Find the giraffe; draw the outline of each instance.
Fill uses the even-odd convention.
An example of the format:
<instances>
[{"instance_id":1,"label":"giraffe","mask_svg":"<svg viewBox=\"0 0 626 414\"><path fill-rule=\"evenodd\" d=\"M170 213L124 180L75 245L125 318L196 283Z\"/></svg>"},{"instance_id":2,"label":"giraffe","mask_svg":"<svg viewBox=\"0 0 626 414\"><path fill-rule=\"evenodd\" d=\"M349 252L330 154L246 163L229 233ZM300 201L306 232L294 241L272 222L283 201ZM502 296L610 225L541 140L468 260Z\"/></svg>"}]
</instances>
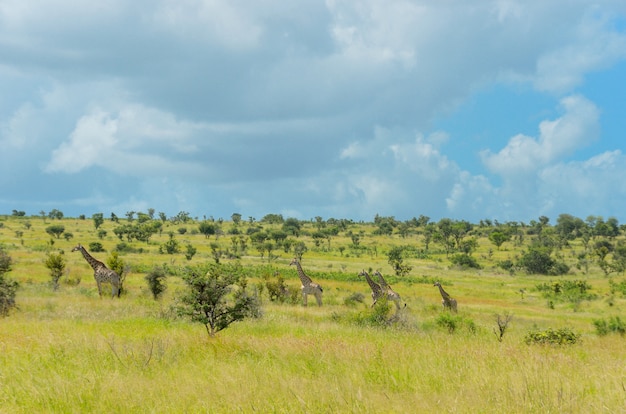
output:
<instances>
[{"instance_id":1,"label":"giraffe","mask_svg":"<svg viewBox=\"0 0 626 414\"><path fill-rule=\"evenodd\" d=\"M456 299L452 298L443 288L440 283L439 281L435 282L433 286L437 286L439 289L440 293L442 297L442 305L444 309L448 309L457 312L457 303Z\"/></svg>"},{"instance_id":2,"label":"giraffe","mask_svg":"<svg viewBox=\"0 0 626 414\"><path fill-rule=\"evenodd\" d=\"M294 258L289 265L296 265L299 278L300 278L302 285L301 289L303 297L303 305L307 306L307 297L310 293L315 296L318 306L322 306L322 296L323 290L321 286L313 282L310 277L305 274L298 259Z\"/></svg>"},{"instance_id":3,"label":"giraffe","mask_svg":"<svg viewBox=\"0 0 626 414\"><path fill-rule=\"evenodd\" d=\"M372 291L371 297L372 295L373 302L371 306L372 307L376 304L378 299L383 295L383 290L381 286L373 280L371 278L368 272L364 270L362 270L359 274L359 276L364 276L366 280Z\"/></svg>"},{"instance_id":4,"label":"giraffe","mask_svg":"<svg viewBox=\"0 0 626 414\"><path fill-rule=\"evenodd\" d=\"M401 298L399 294L393 290L391 286L386 282L381 273L377 270L374 274L376 275L379 281L380 286L384 292L386 290L388 300L394 301L397 310L401 309L400 308L400 304ZM406 302L404 306L406 307Z\"/></svg>"},{"instance_id":5,"label":"giraffe","mask_svg":"<svg viewBox=\"0 0 626 414\"><path fill-rule=\"evenodd\" d=\"M106 267L105 264L92 257L82 245L79 244L71 250L73 251L71 252L80 251L85 259L94 270L94 277L97 283L99 296L102 297L101 283L110 283L112 288L112 297L119 296L120 294L120 276L114 271Z\"/></svg>"}]
</instances>

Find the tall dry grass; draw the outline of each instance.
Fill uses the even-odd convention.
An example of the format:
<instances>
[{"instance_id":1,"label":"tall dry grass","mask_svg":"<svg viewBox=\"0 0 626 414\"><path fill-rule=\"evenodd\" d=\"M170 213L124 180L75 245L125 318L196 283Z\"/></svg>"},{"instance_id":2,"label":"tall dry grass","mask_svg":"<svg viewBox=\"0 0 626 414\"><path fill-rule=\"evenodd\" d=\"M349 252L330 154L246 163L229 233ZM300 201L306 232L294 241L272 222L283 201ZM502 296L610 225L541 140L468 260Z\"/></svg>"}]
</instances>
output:
<instances>
[{"instance_id":1,"label":"tall dry grass","mask_svg":"<svg viewBox=\"0 0 626 414\"><path fill-rule=\"evenodd\" d=\"M566 412L570 413L623 412L626 405L626 356L623 337L618 335L596 336L592 320L622 314L626 301L619 295L608 300L608 280L596 269L589 274L567 276L587 279L598 293L598 299L576 305L558 302L552 309L533 287L546 279L541 276L509 275L487 265L482 271L464 271L448 268L444 258L413 262L414 270L408 280L393 283L408 305L397 324L385 328L370 323L369 287L353 275L362 268L379 268L388 273L383 252L386 238L364 240L378 245L379 254L343 257L337 252L310 251L305 257L305 268L320 276L325 292L323 308L272 303L264 296L264 315L261 319L245 320L209 339L203 327L175 317L170 307L182 283L175 277L168 278L168 290L162 301L152 301L141 272L131 271L127 279L128 292L121 300L99 299L91 272L80 255L67 254L69 279L81 278L78 285L63 284L58 292L51 291L43 261L49 248L69 250L76 242L96 241L91 221L67 220L66 228L74 234L73 241L57 240L51 247L39 218L32 218L32 227L18 238L14 231L24 226L17 220L8 220L0 230L1 241L16 262L10 275L22 284L17 300L20 309L0 321L0 413L58 412L62 413L95 412L181 413L206 412L352 413L389 412L530 413ZM527 331L549 327L569 327L582 335L580 343L571 346L528 345L523 341ZM442 314L438 290L426 281L439 277L459 302L458 327L452 334L438 323ZM168 238L164 233L146 246L148 253L123 255L123 259L137 268L149 269L153 264L184 265L185 258L157 254L158 244ZM501 343L494 333L496 314L512 313L513 317ZM286 258L274 261L293 288L300 285ZM200 249L195 261L212 260L203 236L187 235ZM348 305L344 300L356 291L364 294L365 302ZM347 279L323 279L324 271L343 272ZM109 252L117 242L110 234L102 243ZM252 264L261 262L252 255L242 261ZM108 253L93 254L103 260ZM349 243L339 238L332 243Z\"/></svg>"}]
</instances>

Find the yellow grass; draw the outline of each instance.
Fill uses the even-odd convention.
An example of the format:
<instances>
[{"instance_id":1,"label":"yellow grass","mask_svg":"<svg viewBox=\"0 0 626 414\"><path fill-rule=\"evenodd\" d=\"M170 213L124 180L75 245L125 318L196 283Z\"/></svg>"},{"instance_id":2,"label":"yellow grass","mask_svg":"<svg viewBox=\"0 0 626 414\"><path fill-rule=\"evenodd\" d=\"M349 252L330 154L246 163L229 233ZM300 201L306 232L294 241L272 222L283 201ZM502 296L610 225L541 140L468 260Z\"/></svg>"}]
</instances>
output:
<instances>
[{"instance_id":1,"label":"yellow grass","mask_svg":"<svg viewBox=\"0 0 626 414\"><path fill-rule=\"evenodd\" d=\"M600 298L577 306L559 303L552 310L534 286L548 278L544 276L509 275L494 268L492 262L483 259L483 271L464 271L449 268L444 256L436 260L414 260L410 278L392 284L407 304L399 325L386 328L357 324L358 317L371 311L368 286L354 277L361 268L380 268L386 276L392 272L386 263L385 246L421 242L414 236L410 239L366 237L363 243L376 241L379 254L343 257L335 250L328 252L312 249L304 257L303 266L320 277L317 281L325 287L323 308L272 303L264 296L262 319L240 321L210 339L202 326L174 317L170 306L182 284L178 277L168 277L168 290L162 301L152 301L141 272L131 272L126 279L127 295L118 300L99 299L91 271L79 253L70 254L72 245L97 241L91 220L62 220L74 237L71 241L56 240L52 248L65 250L70 278L81 278L79 286L62 285L58 292L52 292L44 263L49 239L41 218L30 218L32 225L19 239L14 230L24 228L20 220L10 218L0 229L0 241L15 262L8 276L22 283L17 299L19 309L0 321L0 413L60 412L181 413L207 412L350 413L393 412L524 413L558 413L622 412L626 406L626 358L624 338L616 334L597 336L592 320L622 315L626 301L618 296L608 303L608 281L596 267L589 275L576 274L565 277L588 280ZM451 334L436 325L441 313L440 296L435 286L420 282L422 276L441 278L446 288L459 302L459 317L476 325L475 333L463 326ZM528 330L569 327L582 335L580 343L570 347L526 345L523 340ZM158 245L167 240L167 230L146 246L150 253L122 255L124 262L149 269L153 264L185 265L184 256L158 255ZM199 250L192 263L210 261L210 249L202 234L176 237L193 243ZM292 288L300 286L285 252L274 252L282 256L274 262ZM495 314L514 314L502 343L494 336ZM109 233L102 242L108 252L93 254L103 262L117 243L110 221L104 224ZM364 304L344 305L344 299L354 292L364 293ZM252 265L262 263L252 247L242 262ZM345 268L346 280L323 279L323 272L341 272ZM332 246L351 243L343 236L332 240ZM227 247L228 235L217 240ZM518 290L527 289L523 300ZM309 246L313 246L311 239L303 236Z\"/></svg>"}]
</instances>

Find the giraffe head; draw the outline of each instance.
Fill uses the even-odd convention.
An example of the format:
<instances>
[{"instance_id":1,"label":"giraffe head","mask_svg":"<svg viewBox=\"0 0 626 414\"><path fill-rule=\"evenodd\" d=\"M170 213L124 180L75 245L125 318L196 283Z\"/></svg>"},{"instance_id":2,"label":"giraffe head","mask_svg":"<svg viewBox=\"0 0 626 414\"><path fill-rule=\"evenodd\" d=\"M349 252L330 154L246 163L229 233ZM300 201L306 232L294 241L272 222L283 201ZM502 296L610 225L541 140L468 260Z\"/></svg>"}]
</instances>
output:
<instances>
[{"instance_id":1,"label":"giraffe head","mask_svg":"<svg viewBox=\"0 0 626 414\"><path fill-rule=\"evenodd\" d=\"M71 252L73 252L81 250L82 247L81 244L78 244L78 245L73 248L72 248Z\"/></svg>"},{"instance_id":2,"label":"giraffe head","mask_svg":"<svg viewBox=\"0 0 626 414\"><path fill-rule=\"evenodd\" d=\"M440 287L441 287L441 285L439 281L436 281L433 286Z\"/></svg>"},{"instance_id":3,"label":"giraffe head","mask_svg":"<svg viewBox=\"0 0 626 414\"><path fill-rule=\"evenodd\" d=\"M358 274L359 277L363 277L369 274L368 273L368 272L364 270L362 270L362 271L358 273Z\"/></svg>"},{"instance_id":4,"label":"giraffe head","mask_svg":"<svg viewBox=\"0 0 626 414\"><path fill-rule=\"evenodd\" d=\"M297 265L298 263L298 262L297 258L293 258L289 265L291 266L292 265Z\"/></svg>"}]
</instances>

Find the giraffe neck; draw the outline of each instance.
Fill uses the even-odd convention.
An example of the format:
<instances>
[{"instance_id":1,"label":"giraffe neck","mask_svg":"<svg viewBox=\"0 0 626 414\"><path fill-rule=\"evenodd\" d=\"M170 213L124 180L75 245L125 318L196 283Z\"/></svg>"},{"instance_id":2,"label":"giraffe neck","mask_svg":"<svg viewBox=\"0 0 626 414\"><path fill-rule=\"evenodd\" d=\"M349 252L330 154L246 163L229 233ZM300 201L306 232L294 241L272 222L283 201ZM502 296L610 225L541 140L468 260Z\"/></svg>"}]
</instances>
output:
<instances>
[{"instance_id":1,"label":"giraffe neck","mask_svg":"<svg viewBox=\"0 0 626 414\"><path fill-rule=\"evenodd\" d=\"M372 280L368 273L369 272L363 272L364 276L366 280L373 292L378 293L380 292L380 287L377 283Z\"/></svg>"},{"instance_id":2,"label":"giraffe neck","mask_svg":"<svg viewBox=\"0 0 626 414\"><path fill-rule=\"evenodd\" d=\"M312 282L312 281L304 272L299 261L296 264L298 275L300 279L303 286L309 286Z\"/></svg>"},{"instance_id":3,"label":"giraffe neck","mask_svg":"<svg viewBox=\"0 0 626 414\"><path fill-rule=\"evenodd\" d=\"M391 289L390 285L388 284L379 271L376 271L375 274L379 280L380 284L380 286L384 289Z\"/></svg>"},{"instance_id":4,"label":"giraffe neck","mask_svg":"<svg viewBox=\"0 0 626 414\"><path fill-rule=\"evenodd\" d=\"M439 290L441 295L443 299L448 300L450 299L449 293L448 295L447 292L445 292L441 285L438 285Z\"/></svg>"},{"instance_id":5,"label":"giraffe neck","mask_svg":"<svg viewBox=\"0 0 626 414\"><path fill-rule=\"evenodd\" d=\"M94 270L98 270L97 269L102 267L106 267L103 263L99 261L90 255L83 246L80 246L80 250L82 254L85 259Z\"/></svg>"}]
</instances>

